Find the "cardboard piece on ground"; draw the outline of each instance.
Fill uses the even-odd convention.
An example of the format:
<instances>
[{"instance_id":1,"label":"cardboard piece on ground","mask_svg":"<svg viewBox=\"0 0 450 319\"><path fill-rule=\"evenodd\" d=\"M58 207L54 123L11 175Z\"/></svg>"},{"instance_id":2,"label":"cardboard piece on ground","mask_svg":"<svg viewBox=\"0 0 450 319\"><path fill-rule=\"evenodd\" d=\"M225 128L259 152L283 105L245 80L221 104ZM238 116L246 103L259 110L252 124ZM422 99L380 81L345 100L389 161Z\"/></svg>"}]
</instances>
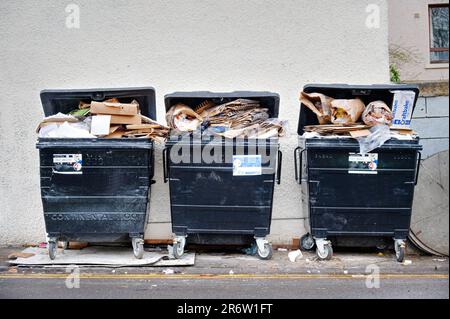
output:
<instances>
[{"instance_id":1,"label":"cardboard piece on ground","mask_svg":"<svg viewBox=\"0 0 450 319\"><path fill-rule=\"evenodd\" d=\"M89 244L86 242L69 242L68 247L68 249L73 249L78 250L83 249L87 247L88 247Z\"/></svg>"},{"instance_id":2,"label":"cardboard piece on ground","mask_svg":"<svg viewBox=\"0 0 450 319\"><path fill-rule=\"evenodd\" d=\"M13 265L26 266L43 266L60 267L72 264L81 266L85 265L89 267L96 266L118 267L131 266L153 266L158 267L165 266L191 266L195 264L195 253L186 253L179 259L168 259L168 252L149 252L145 251L142 259L136 259L133 254L131 247L114 247L93 246L80 250L66 250L63 252L60 248L55 260L51 260L48 255L47 249L32 247L26 248L22 253L32 253L36 255L28 258L19 258L15 260L10 260L9 263Z\"/></svg>"},{"instance_id":3,"label":"cardboard piece on ground","mask_svg":"<svg viewBox=\"0 0 450 319\"><path fill-rule=\"evenodd\" d=\"M141 117L138 113L138 115L111 115L111 124L141 124Z\"/></svg>"},{"instance_id":4,"label":"cardboard piece on ground","mask_svg":"<svg viewBox=\"0 0 450 319\"><path fill-rule=\"evenodd\" d=\"M8 259L13 260L17 259L18 258L27 258L31 257L35 255L34 253L17 252L16 252L8 255Z\"/></svg>"},{"instance_id":5,"label":"cardboard piece on ground","mask_svg":"<svg viewBox=\"0 0 450 319\"><path fill-rule=\"evenodd\" d=\"M109 134L110 133L110 129L111 115L94 115L96 116L92 116L91 129L91 134L98 136L105 136Z\"/></svg>"},{"instance_id":6,"label":"cardboard piece on ground","mask_svg":"<svg viewBox=\"0 0 450 319\"><path fill-rule=\"evenodd\" d=\"M354 131L350 131L350 135L354 138L365 137L370 135L371 133L368 129L364 129L362 130Z\"/></svg>"},{"instance_id":7,"label":"cardboard piece on ground","mask_svg":"<svg viewBox=\"0 0 450 319\"><path fill-rule=\"evenodd\" d=\"M118 103L114 103L106 101L104 102L98 102L92 101L90 111L93 114L97 114L120 115L137 115L139 112L139 106L136 102L128 104Z\"/></svg>"}]
</instances>

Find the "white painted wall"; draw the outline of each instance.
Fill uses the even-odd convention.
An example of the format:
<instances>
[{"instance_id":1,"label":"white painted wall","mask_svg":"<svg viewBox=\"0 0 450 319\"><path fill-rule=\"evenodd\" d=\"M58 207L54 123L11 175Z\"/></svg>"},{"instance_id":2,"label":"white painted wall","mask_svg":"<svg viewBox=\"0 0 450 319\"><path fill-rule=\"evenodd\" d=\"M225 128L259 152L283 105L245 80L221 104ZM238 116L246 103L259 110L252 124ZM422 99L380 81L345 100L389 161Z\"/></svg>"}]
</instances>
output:
<instances>
[{"instance_id":1,"label":"white painted wall","mask_svg":"<svg viewBox=\"0 0 450 319\"><path fill-rule=\"evenodd\" d=\"M0 2L0 160L2 171L0 175L0 245L13 244L45 240L45 233L39 187L38 153L35 147L35 128L43 115L39 98L39 90L53 88L76 88L154 86L157 90L158 118L164 119L163 95L176 90L202 90L221 91L244 90L265 90L277 92L281 95L281 117L290 120L291 137L283 140L284 164L282 185L276 188L272 228L272 240L278 243L287 242L303 233L303 218L306 213L301 211L299 186L294 181L292 152L297 143L298 92L304 84L312 82L333 83L385 83L389 80L388 65L387 5L385 0L285 0L281 1L257 0L212 0L96 1L17 0ZM167 238L171 237L168 186L162 183L160 152L157 152L156 171L157 184L152 188L150 225L146 238ZM66 16L65 7L71 2L80 5L80 29L68 29L65 25ZM366 28L367 4L379 4L381 19L379 28L372 29Z\"/></svg>"}]
</instances>

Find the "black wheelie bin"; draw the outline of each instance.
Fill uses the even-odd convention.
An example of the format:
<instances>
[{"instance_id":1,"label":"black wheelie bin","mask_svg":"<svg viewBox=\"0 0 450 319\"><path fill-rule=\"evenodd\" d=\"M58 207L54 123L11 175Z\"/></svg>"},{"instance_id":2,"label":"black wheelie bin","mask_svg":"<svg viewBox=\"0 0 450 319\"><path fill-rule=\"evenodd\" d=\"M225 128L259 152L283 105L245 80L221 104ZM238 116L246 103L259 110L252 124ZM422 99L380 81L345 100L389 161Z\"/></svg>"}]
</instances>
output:
<instances>
[{"instance_id":1,"label":"black wheelie bin","mask_svg":"<svg viewBox=\"0 0 450 319\"><path fill-rule=\"evenodd\" d=\"M41 193L48 243L49 257L54 260L59 240L66 248L68 241L103 242L126 242L131 239L135 258L143 258L143 238L147 217L147 206L154 170L153 142L149 139L65 138L39 138L36 146L39 150ZM55 115L59 112L67 113L78 107L79 102L102 101L116 97L121 103L129 103L135 99L139 104L142 115L156 119L155 92L153 88L144 88L63 90L45 90L40 93L45 116Z\"/></svg>"},{"instance_id":2,"label":"black wheelie bin","mask_svg":"<svg viewBox=\"0 0 450 319\"><path fill-rule=\"evenodd\" d=\"M385 246L388 238L393 238L397 261L402 262L405 252L405 242L409 232L414 190L418 177L421 156L419 138L408 140L391 138L385 144L366 155L359 154L359 142L352 138L309 138L303 137L305 125L319 125L316 115L301 103L298 132L300 145L295 151L296 180L302 185L302 198L303 206L308 212L309 225L305 225L309 232L301 238L301 247L306 250L315 248L319 259L330 259L333 252L330 239L335 242L346 239L367 246L367 240L372 239L374 246ZM318 85L312 84L304 87L306 93L320 93L336 99L345 99L360 98L366 105L373 101L382 101L391 107L393 102L393 91L404 90L416 92L414 107L419 94L418 87L409 85ZM360 165L368 161L376 161L376 166Z\"/></svg>"},{"instance_id":3,"label":"black wheelie bin","mask_svg":"<svg viewBox=\"0 0 450 319\"><path fill-rule=\"evenodd\" d=\"M164 160L164 180L169 183L170 193L172 230L175 235L174 244L174 256L178 258L183 255L186 242L197 244L230 245L245 245L256 241L258 258L270 259L272 255L272 248L266 237L270 232L274 187L276 182L280 184L282 154L279 148L278 138L257 140L253 139L226 139L192 133L187 135L171 135L166 142L166 147L163 154ZM222 93L200 92L179 92L165 96L165 106L168 111L174 104L181 103L193 107L208 99L218 105L241 98L260 101L261 107L269 109L270 117L278 117L279 94L264 92L244 92ZM242 173L237 167L248 167L248 173ZM207 160L205 153L214 160Z\"/></svg>"}]
</instances>

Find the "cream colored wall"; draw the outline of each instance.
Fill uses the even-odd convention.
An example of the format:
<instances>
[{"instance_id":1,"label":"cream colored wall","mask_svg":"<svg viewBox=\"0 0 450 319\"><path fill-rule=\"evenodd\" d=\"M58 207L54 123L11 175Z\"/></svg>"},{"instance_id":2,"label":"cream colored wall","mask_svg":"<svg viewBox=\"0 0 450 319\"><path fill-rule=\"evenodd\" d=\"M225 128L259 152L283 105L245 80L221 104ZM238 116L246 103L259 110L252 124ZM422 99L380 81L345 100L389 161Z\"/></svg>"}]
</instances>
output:
<instances>
[{"instance_id":1,"label":"cream colored wall","mask_svg":"<svg viewBox=\"0 0 450 319\"><path fill-rule=\"evenodd\" d=\"M46 240L39 185L39 165L35 129L43 115L39 97L39 90L53 88L85 88L151 86L156 88L159 120L164 118L163 103L164 94L180 90L209 90L213 91L262 90L278 92L281 96L280 117L290 121L291 136L283 140L284 162L282 184L276 187L271 238L276 243L286 243L304 233L303 223L307 212L301 210L299 185L294 180L293 151L297 144L296 129L299 109L297 95L303 85L313 82L334 83L385 83L389 80L388 57L387 5L385 0L208 0L132 0L91 1L85 0L17 0L0 2L0 160L2 170L0 177L0 245ZM162 183L161 168L161 149L156 152L156 183L152 188L149 229L146 238L171 238L168 186ZM80 7L80 29L66 28L66 6L72 2ZM380 21L366 25L366 20L373 11L372 4L380 10Z\"/></svg>"},{"instance_id":2,"label":"cream colored wall","mask_svg":"<svg viewBox=\"0 0 450 319\"><path fill-rule=\"evenodd\" d=\"M428 6L431 4L449 3L448 0L388 0L389 12L389 42L391 46L398 46L412 52L412 57L411 62L400 65L401 81L437 81L449 79L449 64L430 64L430 60L429 45L430 41L429 34L429 23Z\"/></svg>"}]
</instances>

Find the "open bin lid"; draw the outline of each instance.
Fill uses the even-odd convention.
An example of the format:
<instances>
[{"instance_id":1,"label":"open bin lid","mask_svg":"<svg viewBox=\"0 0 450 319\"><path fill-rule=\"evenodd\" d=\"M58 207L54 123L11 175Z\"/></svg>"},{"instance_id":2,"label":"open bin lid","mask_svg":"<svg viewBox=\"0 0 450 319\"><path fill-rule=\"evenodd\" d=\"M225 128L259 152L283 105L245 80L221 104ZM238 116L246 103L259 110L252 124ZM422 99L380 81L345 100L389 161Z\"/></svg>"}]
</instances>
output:
<instances>
[{"instance_id":1,"label":"open bin lid","mask_svg":"<svg viewBox=\"0 0 450 319\"><path fill-rule=\"evenodd\" d=\"M417 85L401 84L365 85L330 84L310 84L303 87L303 91L307 93L320 93L336 99L349 99L360 98L367 106L370 102L377 101L384 101L391 109L394 95L391 91L397 90L414 91L416 95L413 107L413 112L419 96L419 89ZM303 135L305 126L310 125L318 125L319 123L316 115L311 110L301 103L300 108L298 131L298 135Z\"/></svg>"},{"instance_id":2,"label":"open bin lid","mask_svg":"<svg viewBox=\"0 0 450 319\"><path fill-rule=\"evenodd\" d=\"M134 99L139 103L141 114L150 118L156 121L156 107L155 90L151 87L142 87L138 88L124 88L102 89L72 89L68 90L64 89L52 90L43 90L40 94L42 104L45 116L49 116L59 113L57 112L67 113L78 107L80 101L90 102L91 101L103 101L112 98L117 98L122 103L131 103Z\"/></svg>"},{"instance_id":3,"label":"open bin lid","mask_svg":"<svg viewBox=\"0 0 450 319\"><path fill-rule=\"evenodd\" d=\"M178 103L182 103L193 108L206 100L211 100L217 105L227 103L240 98L245 99L255 100L259 101L262 108L269 108L269 117L274 118L278 117L279 109L279 103L280 99L279 94L268 92L237 91L225 93L221 93L205 91L197 91L193 92L175 92L164 96L166 112L173 106Z\"/></svg>"}]
</instances>

